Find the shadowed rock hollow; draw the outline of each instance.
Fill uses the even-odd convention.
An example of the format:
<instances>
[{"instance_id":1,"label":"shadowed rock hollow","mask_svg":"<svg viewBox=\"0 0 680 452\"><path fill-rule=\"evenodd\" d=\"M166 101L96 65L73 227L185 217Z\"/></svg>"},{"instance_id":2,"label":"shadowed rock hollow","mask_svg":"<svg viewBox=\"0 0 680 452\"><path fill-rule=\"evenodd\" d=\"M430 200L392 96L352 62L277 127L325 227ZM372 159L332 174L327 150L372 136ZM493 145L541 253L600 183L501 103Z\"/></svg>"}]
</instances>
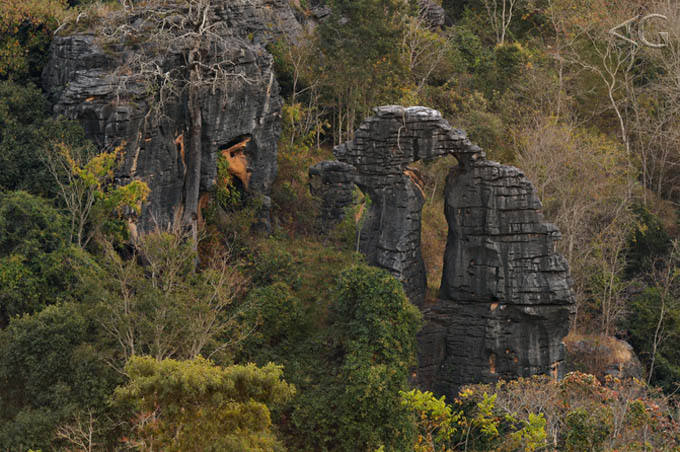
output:
<instances>
[{"instance_id":1,"label":"shadowed rock hollow","mask_svg":"<svg viewBox=\"0 0 680 452\"><path fill-rule=\"evenodd\" d=\"M541 204L532 185L519 169L486 160L484 152L469 141L464 133L451 127L437 111L422 107L387 106L375 109L376 115L364 121L352 141L336 147L334 151L339 163L322 162L309 171L316 194L324 200L324 221L331 224L341 218L345 207L353 202L351 197L337 195L348 192L354 183L372 200L359 236L359 248L371 264L388 270L401 281L409 298L422 309L427 322L419 337L420 345L419 368L415 375L416 383L452 397L461 385L545 373L562 376L565 353L562 340L568 332L573 305L570 277L566 260L554 251L554 243L561 236L555 226L544 221L540 212ZM424 265L420 249L421 212L424 199L418 176L408 165L413 162L452 154L458 161L447 178L445 209L449 229L439 298L432 305L424 306L426 283Z\"/></svg>"}]
</instances>

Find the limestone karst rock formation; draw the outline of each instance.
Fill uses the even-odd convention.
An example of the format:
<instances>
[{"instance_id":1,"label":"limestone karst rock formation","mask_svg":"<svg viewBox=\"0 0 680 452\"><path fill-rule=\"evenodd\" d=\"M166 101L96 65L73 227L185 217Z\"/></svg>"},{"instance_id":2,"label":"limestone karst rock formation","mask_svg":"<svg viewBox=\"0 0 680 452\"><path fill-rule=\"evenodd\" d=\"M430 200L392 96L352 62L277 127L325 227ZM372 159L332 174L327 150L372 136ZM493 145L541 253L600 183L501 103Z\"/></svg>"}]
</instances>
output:
<instances>
[{"instance_id":1,"label":"limestone karst rock formation","mask_svg":"<svg viewBox=\"0 0 680 452\"><path fill-rule=\"evenodd\" d=\"M149 114L154 102L147 85L123 69L140 53L140 46L151 46L143 36L154 31L145 29L145 22L131 12L127 19L127 37L119 40L102 38L110 24L99 22L87 29L54 38L42 83L55 104L55 112L80 121L90 139L102 148L125 144L124 162L116 177L122 182L137 178L146 182L152 190L142 215L142 224L167 223L182 204L187 165L184 156L189 119L185 98L161 105L161 111ZM213 3L211 11L215 21L222 21L227 25L220 30L229 30L220 47L214 50L233 63L235 76L229 81L227 92L204 90L199 102L203 123L200 192L208 192L215 183L217 158L220 152L245 142L243 154L247 163L248 181L242 181L249 191L261 197L264 203L263 215L266 221L270 189L276 173L276 149L280 128L280 111L282 104L273 70L273 60L264 47L273 35L284 33L295 34L302 30L286 0L225 0ZM144 52L161 52L164 70L184 64L183 57L165 49L152 49L144 47Z\"/></svg>"},{"instance_id":2,"label":"limestone karst rock formation","mask_svg":"<svg viewBox=\"0 0 680 452\"><path fill-rule=\"evenodd\" d=\"M340 222L345 216L347 208L353 205L355 201L354 190L354 167L346 163L335 161L324 161L310 168L309 172L310 184L310 190L312 195L321 199L321 204L320 221L322 229L327 231Z\"/></svg>"},{"instance_id":3,"label":"limestone karst rock formation","mask_svg":"<svg viewBox=\"0 0 680 452\"><path fill-rule=\"evenodd\" d=\"M350 197L332 195L347 192L354 183L372 200L358 238L360 249L370 263L388 270L403 283L407 295L424 313L426 325L420 334L419 367L415 376L416 383L442 394L453 396L461 385L543 373L562 375L565 353L562 339L568 332L573 304L570 276L566 260L554 251L554 244L561 234L554 226L544 221L540 212L541 204L531 184L520 170L487 160L483 151L469 141L464 133L451 127L437 111L421 107L386 106L375 109L376 115L364 121L352 141L336 147L334 151L339 163L322 162L309 171L316 193L323 199L325 212L335 212L322 218L331 224L351 201ZM416 171L407 166L413 162L452 154L458 162L447 179L445 210L449 229L440 294L436 302L425 304L425 271L420 249L421 211L424 199ZM334 176L325 176L328 171L335 171Z\"/></svg>"},{"instance_id":4,"label":"limestone karst rock formation","mask_svg":"<svg viewBox=\"0 0 680 452\"><path fill-rule=\"evenodd\" d=\"M432 0L418 0L418 5L420 9L420 16L423 17L427 26L432 29L437 29L443 27L446 21L446 12L442 6Z\"/></svg>"},{"instance_id":5,"label":"limestone karst rock formation","mask_svg":"<svg viewBox=\"0 0 680 452\"><path fill-rule=\"evenodd\" d=\"M416 170L408 166L415 161L448 155L455 155L461 159L471 160L484 157L481 150L469 142L463 132L452 128L437 111L420 107L406 108L395 106L376 108L376 115L365 120L357 131L354 140L335 147L334 153L339 162L346 165L330 167L325 161L310 170L312 185L325 188L323 195L319 187L315 191L330 204L321 208L326 212L333 212L336 219L351 200L346 196L336 196L325 194L350 191L355 183L369 198L371 202L358 238L360 251L367 256L369 263L388 270L403 283L406 293L414 304L422 306L426 287L426 277L420 247L421 213L424 200L420 178ZM345 172L345 176L323 176L328 180L322 184L313 181L330 170L339 173Z\"/></svg>"}]
</instances>

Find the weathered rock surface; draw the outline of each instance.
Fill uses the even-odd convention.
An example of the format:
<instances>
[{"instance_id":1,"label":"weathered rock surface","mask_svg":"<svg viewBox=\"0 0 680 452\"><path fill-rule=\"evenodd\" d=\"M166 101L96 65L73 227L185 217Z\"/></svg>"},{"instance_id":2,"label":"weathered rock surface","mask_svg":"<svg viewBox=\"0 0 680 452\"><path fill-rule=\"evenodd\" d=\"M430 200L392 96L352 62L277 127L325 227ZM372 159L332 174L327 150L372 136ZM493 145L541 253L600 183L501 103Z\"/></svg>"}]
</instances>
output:
<instances>
[{"instance_id":1,"label":"weathered rock surface","mask_svg":"<svg viewBox=\"0 0 680 452\"><path fill-rule=\"evenodd\" d=\"M288 0L220 0L212 3L217 4L217 14L232 28L237 36L251 41L256 44L267 44L273 36L278 36L282 35L295 36L302 32L303 27L296 18L293 10Z\"/></svg>"},{"instance_id":2,"label":"weathered rock surface","mask_svg":"<svg viewBox=\"0 0 680 452\"><path fill-rule=\"evenodd\" d=\"M371 264L387 269L401 281L409 298L422 309L427 323L419 336L420 348L419 366L415 376L415 383L450 397L464 384L545 373L559 377L564 371L565 350L562 340L568 333L573 303L571 280L565 259L554 252L554 243L561 236L554 226L544 221L540 211L541 205L532 185L520 170L486 160L482 150L469 142L464 133L451 127L437 112L428 108L387 106L375 109L376 115L364 121L353 140L334 148L335 157L344 164L324 162L311 170L309 174L328 182L320 192L328 211L337 221L341 196L327 194L347 191L352 181L372 200L359 236L359 248ZM417 172L407 166L414 161L447 155L454 155L458 162L447 179L445 210L449 229L440 294L436 302L425 305L425 271L420 249L421 211L424 199Z\"/></svg>"},{"instance_id":3,"label":"weathered rock surface","mask_svg":"<svg viewBox=\"0 0 680 452\"><path fill-rule=\"evenodd\" d=\"M420 179L416 171L408 166L415 161L447 155L452 155L469 160L483 157L481 150L470 143L464 133L451 127L437 111L422 107L405 108L397 106L386 106L375 109L376 115L364 121L357 131L354 140L335 147L334 152L337 160L354 168L353 174L346 175L370 198L370 206L364 216L363 226L358 237L360 250L371 264L388 270L403 283L406 293L414 304L422 306L426 287L426 275L420 247L421 213L424 200ZM338 211L337 207L326 206L325 211Z\"/></svg>"},{"instance_id":4,"label":"weathered rock surface","mask_svg":"<svg viewBox=\"0 0 680 452\"><path fill-rule=\"evenodd\" d=\"M418 0L418 4L420 9L420 14L424 19L428 27L432 29L438 29L444 27L446 20L446 13L443 7L431 0Z\"/></svg>"},{"instance_id":5,"label":"weathered rock surface","mask_svg":"<svg viewBox=\"0 0 680 452\"><path fill-rule=\"evenodd\" d=\"M102 43L96 26L92 30L54 38L48 63L43 74L43 84L55 104L55 112L80 121L90 139L103 148L125 144L124 163L117 176L122 182L132 179L144 180L151 189L149 202L144 209L141 220L145 224L170 222L182 201L186 170L184 151L189 119L185 99L164 105L160 121L153 121L149 113L151 104L144 85L120 69L138 53L139 42L130 40L112 45ZM263 46L273 35L284 32L294 34L301 30L287 1L283 0L214 1L213 14L228 25L229 36L225 36L227 45L215 50L234 62L234 71L240 75L231 79L225 92L205 93L199 101L203 121L201 191L208 191L215 183L217 158L220 151L250 138L244 150L249 182L248 189L263 199L265 221L268 214L269 192L276 173L276 144L280 130L279 119L282 102L272 68L272 59ZM180 56L168 51L163 64L169 66L183 64ZM130 17L129 27L143 27L143 22ZM148 31L141 28L136 32L141 36Z\"/></svg>"},{"instance_id":6,"label":"weathered rock surface","mask_svg":"<svg viewBox=\"0 0 680 452\"><path fill-rule=\"evenodd\" d=\"M564 373L565 348L562 339L568 334L573 305L572 284L566 260L554 251L554 243L561 237L555 226L544 221L540 211L541 205L532 185L519 169L484 160L478 160L452 169L447 181L445 209L449 230L439 299L427 309L426 316L433 323L421 333L421 355L429 357L421 365L419 379L443 394L453 395L461 385L473 382L486 382L548 372L558 378Z\"/></svg>"},{"instance_id":7,"label":"weathered rock surface","mask_svg":"<svg viewBox=\"0 0 680 452\"><path fill-rule=\"evenodd\" d=\"M310 193L321 200L320 222L322 230L328 231L345 217L348 208L352 206L356 201L354 197L356 168L348 164L336 161L323 161L310 168L309 173Z\"/></svg>"}]
</instances>

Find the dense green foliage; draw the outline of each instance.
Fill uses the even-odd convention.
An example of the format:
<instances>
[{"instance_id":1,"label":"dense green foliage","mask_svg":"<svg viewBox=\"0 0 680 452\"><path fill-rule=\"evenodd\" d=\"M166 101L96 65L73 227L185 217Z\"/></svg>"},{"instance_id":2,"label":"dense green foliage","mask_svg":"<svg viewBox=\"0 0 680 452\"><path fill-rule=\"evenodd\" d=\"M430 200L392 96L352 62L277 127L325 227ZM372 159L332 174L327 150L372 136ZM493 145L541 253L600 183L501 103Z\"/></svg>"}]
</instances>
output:
<instances>
[{"instance_id":1,"label":"dense green foliage","mask_svg":"<svg viewBox=\"0 0 680 452\"><path fill-rule=\"evenodd\" d=\"M129 384L116 389L114 397L116 403L130 407L135 413L135 435L125 441L131 446L140 450L193 451L274 451L282 448L271 429L269 408L284 402L294 394L294 388L281 380L281 368L271 364L259 369L253 364L222 368L200 357L187 361L164 360L159 362L150 357L132 357L126 365L126 372L129 377Z\"/></svg>"},{"instance_id":2,"label":"dense green foliage","mask_svg":"<svg viewBox=\"0 0 680 452\"><path fill-rule=\"evenodd\" d=\"M78 279L77 270L88 262L88 256L79 249L69 245L67 220L45 200L21 191L5 193L0 193L0 327L6 326L12 317L35 312L50 304L75 298Z\"/></svg>"},{"instance_id":3,"label":"dense green foliage","mask_svg":"<svg viewBox=\"0 0 680 452\"><path fill-rule=\"evenodd\" d=\"M412 428L408 413L393 395L407 388L408 369L415 361L415 334L419 327L420 315L415 307L408 302L399 283L384 271L368 267L355 267L344 272L340 277L331 307L329 332L324 341L329 350L324 355L324 361L335 371L329 375L319 375L320 382L305 388L292 416L295 426L304 435L295 441L300 450L371 451L383 445L394 451L408 450L412 442Z\"/></svg>"},{"instance_id":4,"label":"dense green foliage","mask_svg":"<svg viewBox=\"0 0 680 452\"><path fill-rule=\"evenodd\" d=\"M678 54L680 22L667 2L584 0L444 0L445 26L432 26L420 2L396 0L329 0L330 15L294 39L284 34L268 45L284 98L277 176L272 192L273 233L266 238L255 229L260 208L231 177L226 158L218 159L215 199L204 211L204 230L196 244L180 226L156 231L128 230L150 192L142 181L121 185L115 176L122 149L95 149L76 122L53 117L50 101L38 85L53 33L83 30L112 10L133 12L146 2L79 0L0 0L0 450L32 450L334 451L675 451L680 443L676 398L662 395L639 381L622 381L575 373L560 382L542 378L466 388L451 401L409 387L409 373L415 364L419 311L408 302L398 281L385 272L365 266L356 252L355 234L369 200L363 197L331 234L319 234L315 215L319 203L308 192L307 168L331 155L331 145L351 139L358 124L379 104L424 105L438 109L454 126L464 128L492 159L520 166L534 183L548 217L565 235L558 248L570 261L577 303L573 331L605 340L615 334L630 341L642 362L648 382L672 395L680 381L680 255L677 207L680 197ZM444 181L453 161L420 162L425 196L422 238L430 298L436 297L447 230L442 211ZM668 49L654 49L617 42L608 30L631 17L652 12L668 16ZM314 0L290 1L298 16L313 20Z\"/></svg>"},{"instance_id":5,"label":"dense green foliage","mask_svg":"<svg viewBox=\"0 0 680 452\"><path fill-rule=\"evenodd\" d=\"M3 169L0 173L0 188L7 190L25 190L38 195L49 197L55 196L57 191L53 177L43 163L51 142L61 142L75 148L82 146L85 142L82 130L79 125L59 118L55 119L50 116L48 102L42 92L32 84L23 86L11 81L0 81L0 164Z\"/></svg>"},{"instance_id":6,"label":"dense green foliage","mask_svg":"<svg viewBox=\"0 0 680 452\"><path fill-rule=\"evenodd\" d=\"M88 411L101 412L119 377L101 358L89 341L95 333L97 325L83 315L75 304L62 304L48 307L36 314L23 316L12 321L10 326L0 333L0 447L9 450L25 450L29 448L49 448L54 436L54 429L73 420L78 413Z\"/></svg>"},{"instance_id":7,"label":"dense green foliage","mask_svg":"<svg viewBox=\"0 0 680 452\"><path fill-rule=\"evenodd\" d=\"M0 16L0 80L16 80L22 82L39 80L42 68L47 59L47 52L53 32L57 29L60 20L64 14L66 4L64 0L1 0L0 7L1 11Z\"/></svg>"},{"instance_id":8,"label":"dense green foliage","mask_svg":"<svg viewBox=\"0 0 680 452\"><path fill-rule=\"evenodd\" d=\"M633 207L633 211L636 215L638 219L638 225L630 235L628 246L626 275L630 277L648 272L652 268L659 265L659 261L664 259L670 253L672 248L671 239L660 219L643 206L638 205Z\"/></svg>"},{"instance_id":9,"label":"dense green foliage","mask_svg":"<svg viewBox=\"0 0 680 452\"><path fill-rule=\"evenodd\" d=\"M662 387L669 392L675 391L680 380L680 351L676 345L680 339L680 307L676 295L664 294L662 289L655 287L648 287L632 301L630 319L627 326L630 333L631 343L636 349L641 351L640 357L650 362L654 356L655 364L652 375L654 384ZM655 335L655 332L661 334L662 336Z\"/></svg>"}]
</instances>

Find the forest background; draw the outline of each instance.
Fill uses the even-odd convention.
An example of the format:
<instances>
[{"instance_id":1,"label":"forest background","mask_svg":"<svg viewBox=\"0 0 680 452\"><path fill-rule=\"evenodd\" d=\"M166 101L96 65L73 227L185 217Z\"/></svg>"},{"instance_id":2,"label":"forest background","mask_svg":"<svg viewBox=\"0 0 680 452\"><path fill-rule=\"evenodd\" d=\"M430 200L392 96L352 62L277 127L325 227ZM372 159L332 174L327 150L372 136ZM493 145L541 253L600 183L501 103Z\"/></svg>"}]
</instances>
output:
<instances>
[{"instance_id":1,"label":"forest background","mask_svg":"<svg viewBox=\"0 0 680 452\"><path fill-rule=\"evenodd\" d=\"M342 451L679 450L678 405L674 398L680 376L680 251L677 213L680 191L680 6L670 2L583 0L444 0L445 25L431 26L428 3L399 0L328 0L329 15L299 39L281 38L269 45L285 101L273 203L273 233L255 232L257 203L238 191L224 171L200 234L188 234L180 226L130 235L125 220L140 209L149 191L144 183L116 184L114 178L122 149L95 149L77 123L55 116L39 81L53 35L99 23L141 1L0 0L0 450L317 450ZM462 129L495 160L520 167L537 188L547 218L564 234L557 248L570 261L577 309L568 343L575 372L559 383L543 377L464 389L456 400L447 401L408 387L421 317L391 276L365 265L354 244L361 215L350 215L329 234L321 234L314 214L319 208L307 189L307 167L331 156L331 146L348 140L374 105L423 105L438 109L451 124ZM420 163L426 197L422 235L430 298L437 297L447 230L442 204L445 179L454 159ZM604 376L613 359L631 353L620 340L629 341L644 370L641 380L621 380ZM298 16L309 17L316 2L290 1ZM203 0L165 1L169 4L207 2Z\"/></svg>"}]
</instances>

